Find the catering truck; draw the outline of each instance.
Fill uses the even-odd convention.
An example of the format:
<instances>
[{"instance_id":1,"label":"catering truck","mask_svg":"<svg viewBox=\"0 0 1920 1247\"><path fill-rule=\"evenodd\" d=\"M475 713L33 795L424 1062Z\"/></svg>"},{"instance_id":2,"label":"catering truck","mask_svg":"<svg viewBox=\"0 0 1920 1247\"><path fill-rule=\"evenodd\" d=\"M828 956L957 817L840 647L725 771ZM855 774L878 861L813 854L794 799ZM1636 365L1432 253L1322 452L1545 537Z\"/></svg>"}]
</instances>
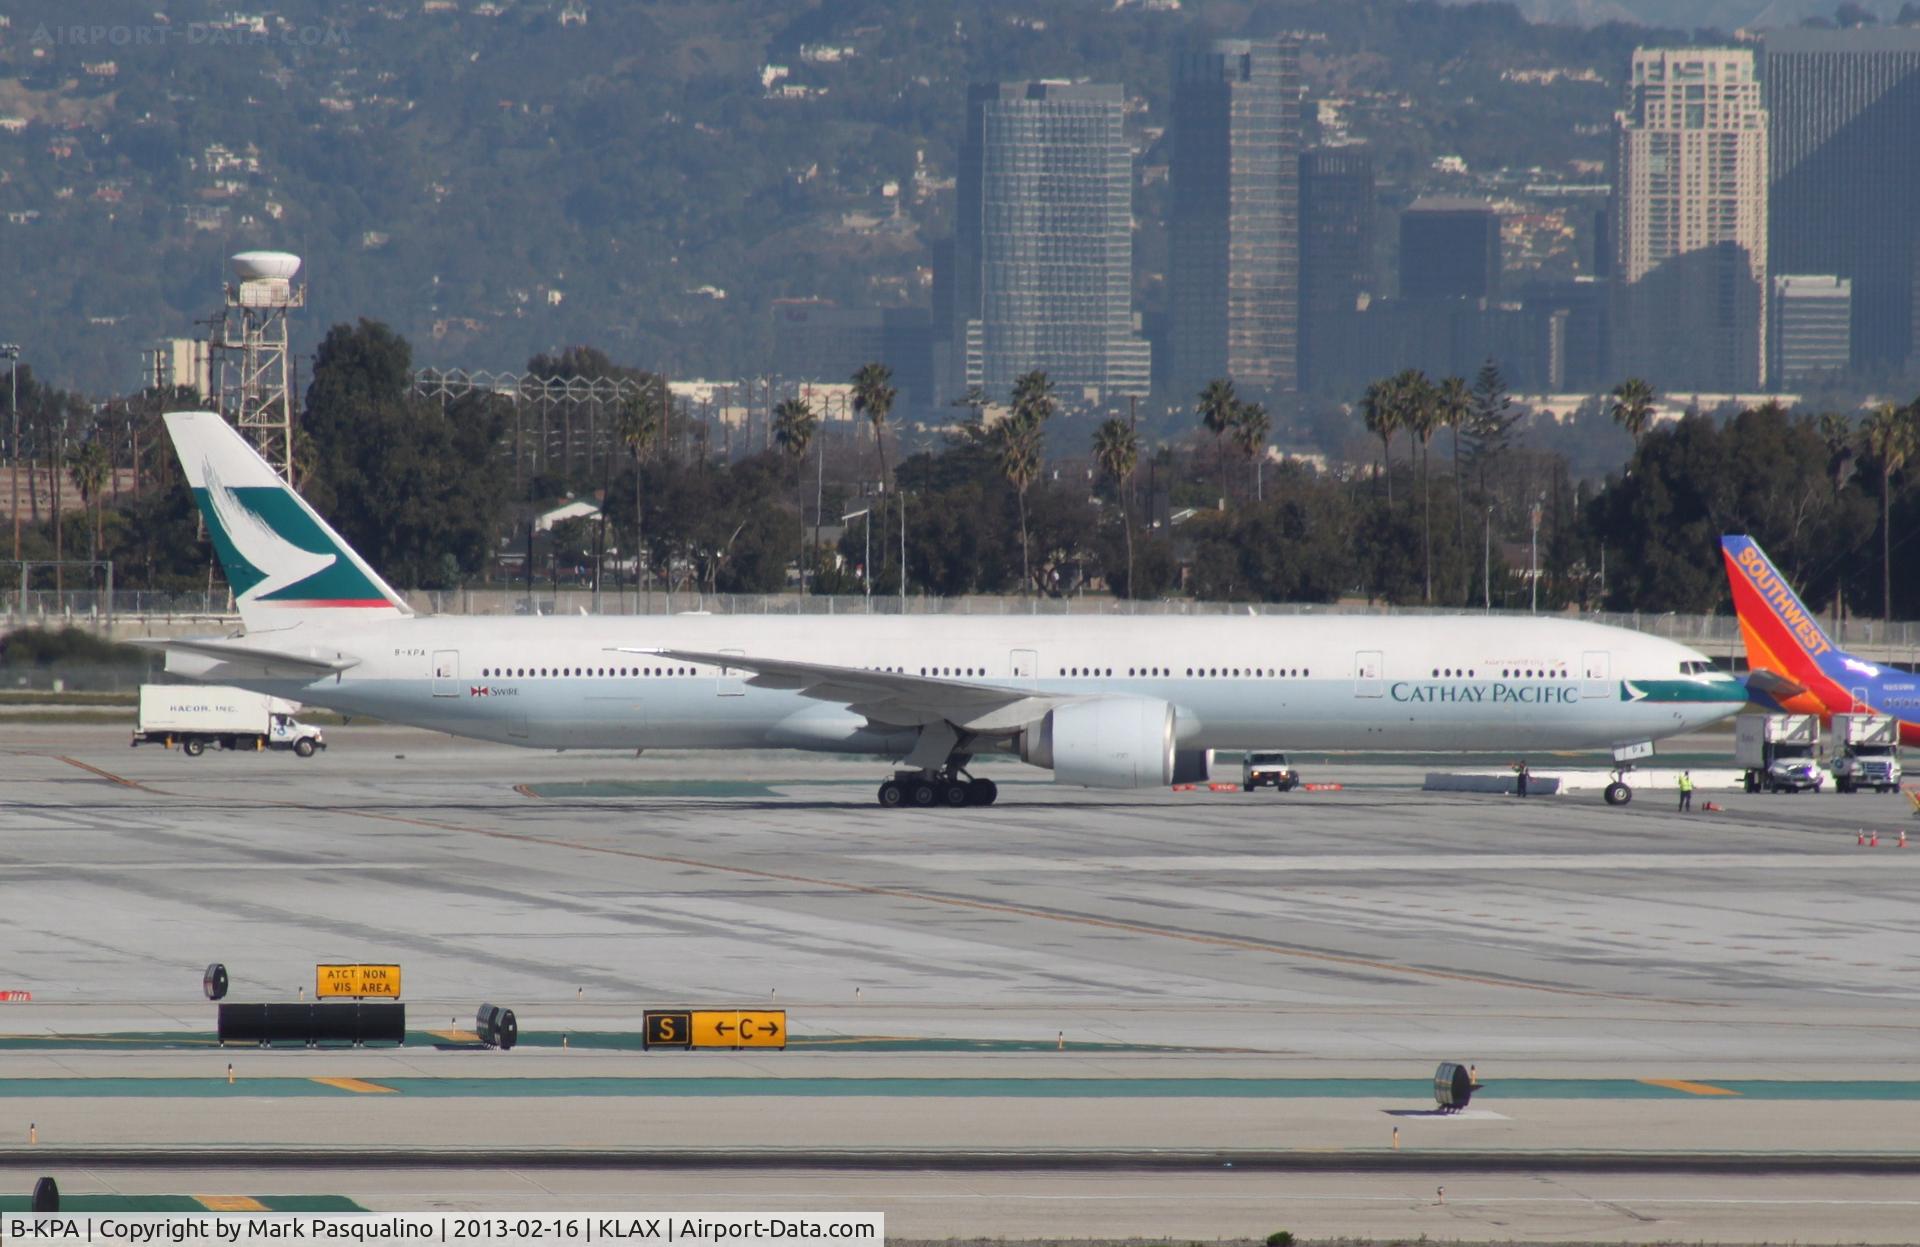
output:
<instances>
[{"instance_id":1,"label":"catering truck","mask_svg":"<svg viewBox=\"0 0 1920 1247\"><path fill-rule=\"evenodd\" d=\"M295 703L232 687L193 685L143 685L140 691L139 714L131 745L160 744L168 748L178 747L189 756L198 757L209 747L244 751L289 750L304 759L327 746L321 731L296 719L300 707Z\"/></svg>"},{"instance_id":2,"label":"catering truck","mask_svg":"<svg viewBox=\"0 0 1920 1247\"><path fill-rule=\"evenodd\" d=\"M1745 792L1820 792L1827 775L1818 761L1820 723L1818 716L1793 714L1742 714L1736 721L1736 763L1744 772Z\"/></svg>"},{"instance_id":3,"label":"catering truck","mask_svg":"<svg viewBox=\"0 0 1920 1247\"><path fill-rule=\"evenodd\" d=\"M1833 741L1840 751L1830 764L1837 792L1850 793L1866 787L1883 793L1900 790L1902 783L1902 769L1899 756L1899 722L1891 716L1862 713L1835 714L1832 718Z\"/></svg>"}]
</instances>

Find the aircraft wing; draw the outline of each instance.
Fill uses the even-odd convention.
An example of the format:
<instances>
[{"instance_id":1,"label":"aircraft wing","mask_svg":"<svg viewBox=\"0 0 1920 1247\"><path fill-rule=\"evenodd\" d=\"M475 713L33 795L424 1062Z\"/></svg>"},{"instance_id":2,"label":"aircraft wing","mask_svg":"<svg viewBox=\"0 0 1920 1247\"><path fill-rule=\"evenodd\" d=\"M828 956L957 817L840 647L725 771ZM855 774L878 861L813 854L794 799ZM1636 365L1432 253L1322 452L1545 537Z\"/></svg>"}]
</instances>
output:
<instances>
[{"instance_id":1,"label":"aircraft wing","mask_svg":"<svg viewBox=\"0 0 1920 1247\"><path fill-rule=\"evenodd\" d=\"M305 654L250 645L230 640L153 638L132 640L128 644L167 652L178 652L229 664L242 666L264 678L312 679L335 675L360 664L359 658L343 655L327 657L314 653Z\"/></svg>"},{"instance_id":2,"label":"aircraft wing","mask_svg":"<svg viewBox=\"0 0 1920 1247\"><path fill-rule=\"evenodd\" d=\"M665 648L621 648L617 652L662 656L674 660L753 673L744 681L756 687L796 691L810 698L839 703L875 722L899 726L920 726L945 722L965 732L989 734L1012 731L1033 721L1057 705L1078 697L1039 693L1027 688L968 680L931 677L792 660Z\"/></svg>"}]
</instances>

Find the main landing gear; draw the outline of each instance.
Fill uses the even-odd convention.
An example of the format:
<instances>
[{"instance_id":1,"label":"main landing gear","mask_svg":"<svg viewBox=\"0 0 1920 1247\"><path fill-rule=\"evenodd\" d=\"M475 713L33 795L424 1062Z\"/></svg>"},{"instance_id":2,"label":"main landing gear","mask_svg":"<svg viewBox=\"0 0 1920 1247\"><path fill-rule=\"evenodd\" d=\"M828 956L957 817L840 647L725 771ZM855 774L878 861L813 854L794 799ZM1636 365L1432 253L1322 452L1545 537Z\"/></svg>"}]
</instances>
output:
<instances>
[{"instance_id":1,"label":"main landing gear","mask_svg":"<svg viewBox=\"0 0 1920 1247\"><path fill-rule=\"evenodd\" d=\"M1617 806L1628 804L1632 800L1633 790L1624 780L1632 768L1628 765L1620 765L1612 773L1611 782L1605 787L1603 795L1607 804Z\"/></svg>"},{"instance_id":2,"label":"main landing gear","mask_svg":"<svg viewBox=\"0 0 1920 1247\"><path fill-rule=\"evenodd\" d=\"M990 779L970 777L957 767L920 771L899 771L878 788L878 801L881 806L890 808L909 806L918 808L984 806L993 804L997 796L997 785Z\"/></svg>"}]
</instances>

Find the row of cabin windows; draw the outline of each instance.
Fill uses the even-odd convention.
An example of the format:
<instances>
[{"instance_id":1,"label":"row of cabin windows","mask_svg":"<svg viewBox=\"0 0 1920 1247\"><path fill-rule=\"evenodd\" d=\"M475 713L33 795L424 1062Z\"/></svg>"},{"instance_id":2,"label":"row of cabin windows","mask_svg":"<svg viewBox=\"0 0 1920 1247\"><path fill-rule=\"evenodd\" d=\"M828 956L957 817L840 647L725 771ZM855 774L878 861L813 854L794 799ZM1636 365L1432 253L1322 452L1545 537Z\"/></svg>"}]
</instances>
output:
<instances>
[{"instance_id":1,"label":"row of cabin windows","mask_svg":"<svg viewBox=\"0 0 1920 1247\"><path fill-rule=\"evenodd\" d=\"M1542 669L1515 669L1501 669L1501 678L1566 678L1568 674L1564 671L1555 672ZM1431 671L1432 678L1477 678L1477 671L1473 669L1449 668L1436 668Z\"/></svg>"},{"instance_id":2,"label":"row of cabin windows","mask_svg":"<svg viewBox=\"0 0 1920 1247\"><path fill-rule=\"evenodd\" d=\"M1302 668L1190 668L1185 668L1185 676L1191 678L1298 678L1310 675L1310 670ZM1113 677L1117 672L1112 668L1093 668L1071 667L1058 670L1059 675L1067 677ZM1175 673L1174 669L1159 667L1134 668L1129 666L1124 673L1127 677L1173 677Z\"/></svg>"},{"instance_id":3,"label":"row of cabin windows","mask_svg":"<svg viewBox=\"0 0 1920 1247\"><path fill-rule=\"evenodd\" d=\"M543 668L483 668L480 674L486 678L530 678L553 677L588 678L610 678L690 676L696 673L693 667L599 668Z\"/></svg>"}]
</instances>

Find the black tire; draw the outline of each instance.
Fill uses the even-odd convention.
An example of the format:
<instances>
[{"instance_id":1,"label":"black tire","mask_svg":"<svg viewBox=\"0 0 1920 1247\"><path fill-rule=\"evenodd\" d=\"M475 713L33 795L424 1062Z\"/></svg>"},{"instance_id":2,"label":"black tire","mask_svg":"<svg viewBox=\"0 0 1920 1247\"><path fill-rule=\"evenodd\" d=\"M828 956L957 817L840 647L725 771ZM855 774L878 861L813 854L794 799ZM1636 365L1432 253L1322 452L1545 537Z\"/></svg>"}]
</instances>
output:
<instances>
[{"instance_id":1,"label":"black tire","mask_svg":"<svg viewBox=\"0 0 1920 1247\"><path fill-rule=\"evenodd\" d=\"M315 752L315 747L312 739L304 737L295 742L293 750L297 756L303 759L312 757Z\"/></svg>"},{"instance_id":2,"label":"black tire","mask_svg":"<svg viewBox=\"0 0 1920 1247\"><path fill-rule=\"evenodd\" d=\"M997 797L997 786L991 779L976 778L969 781L968 785L970 805L983 807L993 805Z\"/></svg>"},{"instance_id":3,"label":"black tire","mask_svg":"<svg viewBox=\"0 0 1920 1247\"><path fill-rule=\"evenodd\" d=\"M888 808L897 808L904 803L906 795L903 786L893 781L887 781L880 786L878 792L878 801L881 806Z\"/></svg>"},{"instance_id":4,"label":"black tire","mask_svg":"<svg viewBox=\"0 0 1920 1247\"><path fill-rule=\"evenodd\" d=\"M1287 780L1276 784L1276 792L1285 793L1293 791L1298 785L1298 780Z\"/></svg>"},{"instance_id":5,"label":"black tire","mask_svg":"<svg viewBox=\"0 0 1920 1247\"><path fill-rule=\"evenodd\" d=\"M909 796L913 804L918 807L924 808L932 806L939 794L932 783L921 781L910 785Z\"/></svg>"},{"instance_id":6,"label":"black tire","mask_svg":"<svg viewBox=\"0 0 1920 1247\"><path fill-rule=\"evenodd\" d=\"M182 750L188 757L199 757L204 753L206 746L204 740L196 737L190 737L183 743Z\"/></svg>"},{"instance_id":7,"label":"black tire","mask_svg":"<svg viewBox=\"0 0 1920 1247\"><path fill-rule=\"evenodd\" d=\"M1244 782L1242 786L1244 792L1251 792L1255 790L1256 784L1252 782Z\"/></svg>"},{"instance_id":8,"label":"black tire","mask_svg":"<svg viewBox=\"0 0 1920 1247\"><path fill-rule=\"evenodd\" d=\"M1610 805L1621 806L1630 803L1632 799L1632 789L1624 783L1619 781L1614 781L1605 788L1603 796L1606 803Z\"/></svg>"},{"instance_id":9,"label":"black tire","mask_svg":"<svg viewBox=\"0 0 1920 1247\"><path fill-rule=\"evenodd\" d=\"M942 799L949 808L961 808L970 804L970 785L965 782L955 782L944 785L941 792Z\"/></svg>"}]
</instances>

